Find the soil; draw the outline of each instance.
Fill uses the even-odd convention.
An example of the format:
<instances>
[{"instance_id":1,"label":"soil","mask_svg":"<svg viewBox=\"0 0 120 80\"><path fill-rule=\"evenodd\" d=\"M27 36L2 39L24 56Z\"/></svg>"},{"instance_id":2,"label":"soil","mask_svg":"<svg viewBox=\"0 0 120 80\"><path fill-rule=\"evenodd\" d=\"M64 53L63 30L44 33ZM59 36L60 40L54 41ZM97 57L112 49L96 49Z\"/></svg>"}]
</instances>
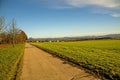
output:
<instances>
[{"instance_id":1,"label":"soil","mask_svg":"<svg viewBox=\"0 0 120 80\"><path fill-rule=\"evenodd\" d=\"M3 48L11 45L12 44L0 44L0 48Z\"/></svg>"}]
</instances>

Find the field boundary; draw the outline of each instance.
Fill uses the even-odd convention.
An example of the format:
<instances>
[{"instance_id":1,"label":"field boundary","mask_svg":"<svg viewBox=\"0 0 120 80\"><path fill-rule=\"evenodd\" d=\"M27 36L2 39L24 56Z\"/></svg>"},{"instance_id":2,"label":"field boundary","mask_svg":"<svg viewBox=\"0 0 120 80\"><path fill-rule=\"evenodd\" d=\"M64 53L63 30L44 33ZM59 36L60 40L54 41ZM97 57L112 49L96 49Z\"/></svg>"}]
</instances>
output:
<instances>
[{"instance_id":1,"label":"field boundary","mask_svg":"<svg viewBox=\"0 0 120 80\"><path fill-rule=\"evenodd\" d=\"M120 40L95 40L93 41L89 40L91 41L87 41L71 42L42 42L30 43L45 51L61 58L65 60L73 63L83 68L83 69L87 69L90 73L93 73L98 76L102 78L103 79L112 80L116 80L120 79L120 65L119 60L120 62L120 55L119 57L120 51Z\"/></svg>"},{"instance_id":2,"label":"field boundary","mask_svg":"<svg viewBox=\"0 0 120 80\"><path fill-rule=\"evenodd\" d=\"M87 72L88 73L92 74L94 77L97 77L103 80L104 80L106 79L99 74L93 71L82 65L81 65L73 59L63 55L59 54L55 52L41 47L33 44L30 44L42 50L51 54L51 55L56 57L60 59L65 61L65 63L67 63L71 65L79 68Z\"/></svg>"},{"instance_id":3,"label":"field boundary","mask_svg":"<svg viewBox=\"0 0 120 80\"><path fill-rule=\"evenodd\" d=\"M23 62L24 50L25 49L24 47L23 51L22 51L17 63L16 71L15 72L14 79L12 80L20 80L21 70L22 70Z\"/></svg>"}]
</instances>

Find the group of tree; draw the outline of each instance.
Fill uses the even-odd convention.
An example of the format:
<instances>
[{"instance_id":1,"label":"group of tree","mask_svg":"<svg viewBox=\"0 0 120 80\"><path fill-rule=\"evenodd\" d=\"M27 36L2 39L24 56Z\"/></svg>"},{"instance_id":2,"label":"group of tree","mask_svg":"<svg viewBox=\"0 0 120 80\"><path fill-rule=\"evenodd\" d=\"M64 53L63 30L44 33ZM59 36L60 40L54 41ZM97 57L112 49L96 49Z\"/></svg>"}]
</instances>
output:
<instances>
[{"instance_id":1,"label":"group of tree","mask_svg":"<svg viewBox=\"0 0 120 80\"><path fill-rule=\"evenodd\" d=\"M18 28L15 20L13 19L10 23L10 24L5 23L5 18L4 17L0 17L0 44L13 44L13 46L18 43L24 43L26 41L27 37L26 33L22 30Z\"/></svg>"}]
</instances>

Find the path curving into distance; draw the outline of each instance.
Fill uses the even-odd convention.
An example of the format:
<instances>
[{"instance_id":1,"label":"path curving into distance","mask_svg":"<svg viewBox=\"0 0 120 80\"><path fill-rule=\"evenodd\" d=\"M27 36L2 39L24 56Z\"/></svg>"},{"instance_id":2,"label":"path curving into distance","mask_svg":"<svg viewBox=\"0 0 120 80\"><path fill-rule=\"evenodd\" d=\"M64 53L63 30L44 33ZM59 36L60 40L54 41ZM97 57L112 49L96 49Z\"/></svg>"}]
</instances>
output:
<instances>
[{"instance_id":1,"label":"path curving into distance","mask_svg":"<svg viewBox=\"0 0 120 80\"><path fill-rule=\"evenodd\" d=\"M60 59L55 57L50 54L27 43L26 42L26 46L24 56L23 65L22 72L20 78L22 80L101 80L88 73L83 70L80 69L71 65L66 63Z\"/></svg>"}]
</instances>

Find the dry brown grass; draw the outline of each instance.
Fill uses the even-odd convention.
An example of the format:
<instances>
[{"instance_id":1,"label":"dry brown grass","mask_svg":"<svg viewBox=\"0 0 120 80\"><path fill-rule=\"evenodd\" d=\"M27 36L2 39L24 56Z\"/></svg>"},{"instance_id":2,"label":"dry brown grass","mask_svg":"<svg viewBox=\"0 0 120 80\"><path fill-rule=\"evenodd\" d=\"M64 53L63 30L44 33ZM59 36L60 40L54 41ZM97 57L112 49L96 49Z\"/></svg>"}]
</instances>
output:
<instances>
[{"instance_id":1,"label":"dry brown grass","mask_svg":"<svg viewBox=\"0 0 120 80\"><path fill-rule=\"evenodd\" d=\"M0 48L3 48L11 45L12 44L0 44Z\"/></svg>"}]
</instances>

